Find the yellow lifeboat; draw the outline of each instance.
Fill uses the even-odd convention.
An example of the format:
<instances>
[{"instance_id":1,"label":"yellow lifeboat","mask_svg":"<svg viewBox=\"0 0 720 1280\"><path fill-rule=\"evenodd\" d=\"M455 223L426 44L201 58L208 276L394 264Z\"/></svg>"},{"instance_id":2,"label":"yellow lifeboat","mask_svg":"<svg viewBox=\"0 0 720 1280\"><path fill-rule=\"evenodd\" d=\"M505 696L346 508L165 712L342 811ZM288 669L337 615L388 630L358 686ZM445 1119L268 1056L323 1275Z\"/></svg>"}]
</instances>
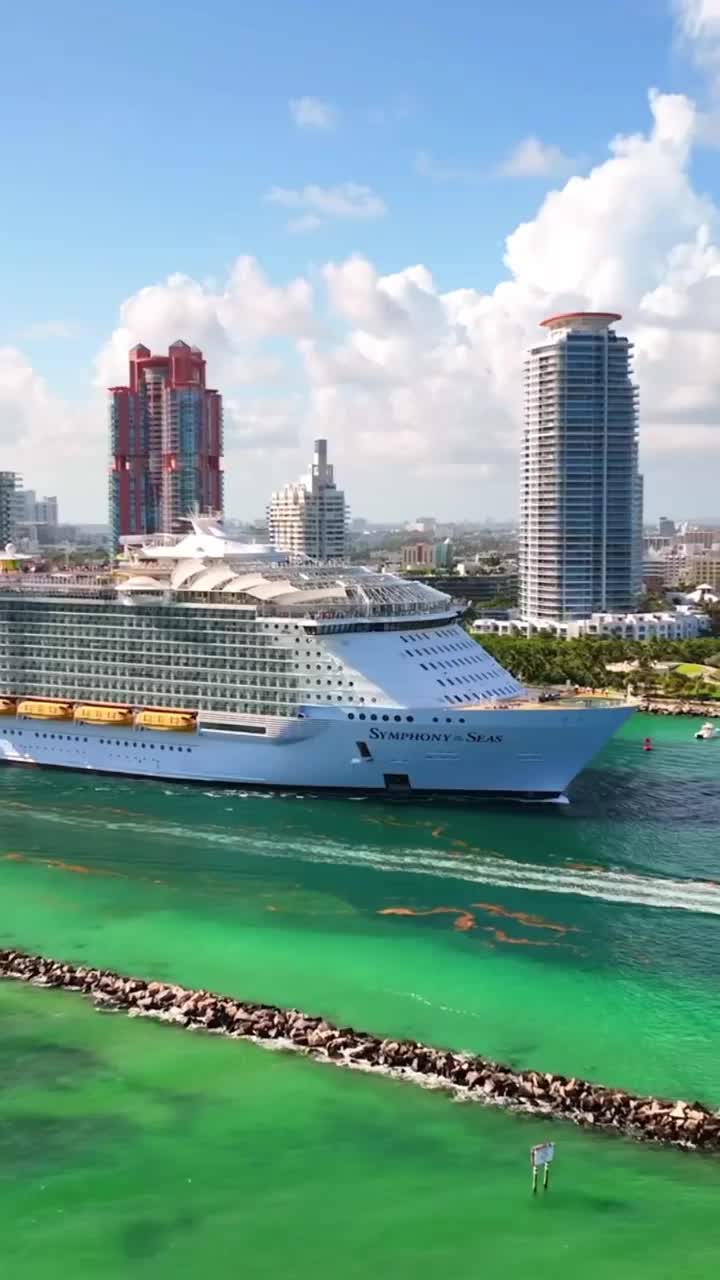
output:
<instances>
[{"instance_id":1,"label":"yellow lifeboat","mask_svg":"<svg viewBox=\"0 0 720 1280\"><path fill-rule=\"evenodd\" d=\"M66 703L47 701L21 700L17 706L17 715L48 720L67 720L72 718L72 707Z\"/></svg>"},{"instance_id":2,"label":"yellow lifeboat","mask_svg":"<svg viewBox=\"0 0 720 1280\"><path fill-rule=\"evenodd\" d=\"M138 727L154 730L180 732L192 732L195 728L195 718L191 713L164 711L144 710L137 714L135 722Z\"/></svg>"},{"instance_id":3,"label":"yellow lifeboat","mask_svg":"<svg viewBox=\"0 0 720 1280\"><path fill-rule=\"evenodd\" d=\"M7 715L15 715L17 706L15 699L7 698L0 698L0 716Z\"/></svg>"},{"instance_id":4,"label":"yellow lifeboat","mask_svg":"<svg viewBox=\"0 0 720 1280\"><path fill-rule=\"evenodd\" d=\"M77 705L74 711L74 719L81 722L115 726L132 725L133 719L131 710L126 707L119 707L95 705Z\"/></svg>"}]
</instances>

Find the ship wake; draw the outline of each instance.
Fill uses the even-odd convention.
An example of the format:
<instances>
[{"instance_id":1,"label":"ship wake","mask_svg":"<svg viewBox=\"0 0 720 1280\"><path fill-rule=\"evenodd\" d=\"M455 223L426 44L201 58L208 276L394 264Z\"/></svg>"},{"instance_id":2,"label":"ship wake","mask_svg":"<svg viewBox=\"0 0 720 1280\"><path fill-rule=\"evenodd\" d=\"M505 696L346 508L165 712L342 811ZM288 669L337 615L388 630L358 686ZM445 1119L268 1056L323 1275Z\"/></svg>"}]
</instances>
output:
<instances>
[{"instance_id":1,"label":"ship wake","mask_svg":"<svg viewBox=\"0 0 720 1280\"><path fill-rule=\"evenodd\" d=\"M154 842L147 861L166 874L173 869L173 854L160 849L159 840L234 853L245 859L260 857L363 868L381 873L420 875L444 881L463 882L522 891L573 896L620 904L720 915L720 883L709 880L660 877L622 870L562 863L544 864L512 859L491 851L445 852L415 847L389 849L360 843L347 843L318 835L311 839L292 832L278 832L272 839L261 828L241 828L232 832L158 821L115 818L33 809L33 820L71 826L78 830L104 830ZM198 871L207 871L207 856L198 856ZM107 858L102 864L116 866L117 859ZM231 876L231 868L224 864L222 871ZM42 855L34 855L32 860L43 861ZM17 807L9 803L6 811Z\"/></svg>"}]
</instances>

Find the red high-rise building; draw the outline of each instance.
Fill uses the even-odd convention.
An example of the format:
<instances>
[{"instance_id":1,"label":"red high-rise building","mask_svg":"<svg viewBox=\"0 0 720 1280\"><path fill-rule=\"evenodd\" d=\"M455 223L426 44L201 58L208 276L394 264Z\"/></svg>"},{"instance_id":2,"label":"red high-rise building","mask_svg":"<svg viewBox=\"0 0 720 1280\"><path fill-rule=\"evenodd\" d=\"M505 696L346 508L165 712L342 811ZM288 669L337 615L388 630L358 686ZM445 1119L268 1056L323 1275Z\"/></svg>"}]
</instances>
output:
<instances>
[{"instance_id":1,"label":"red high-rise building","mask_svg":"<svg viewBox=\"0 0 720 1280\"><path fill-rule=\"evenodd\" d=\"M115 544L123 535L178 531L180 519L194 513L223 515L223 476L222 472L223 422L221 394L205 386L205 362L201 350L182 341L174 342L166 355L154 355L140 343L130 351L129 385L110 388L111 475L110 480L110 524Z\"/></svg>"}]
</instances>

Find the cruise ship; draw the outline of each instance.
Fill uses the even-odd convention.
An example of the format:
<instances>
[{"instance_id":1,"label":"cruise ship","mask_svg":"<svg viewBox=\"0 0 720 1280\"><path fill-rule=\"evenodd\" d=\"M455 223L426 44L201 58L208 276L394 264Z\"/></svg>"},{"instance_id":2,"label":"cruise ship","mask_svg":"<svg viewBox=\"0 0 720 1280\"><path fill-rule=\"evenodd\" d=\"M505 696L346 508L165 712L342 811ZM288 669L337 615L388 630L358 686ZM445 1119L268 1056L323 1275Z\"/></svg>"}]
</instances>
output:
<instances>
[{"instance_id":1,"label":"cruise ship","mask_svg":"<svg viewBox=\"0 0 720 1280\"><path fill-rule=\"evenodd\" d=\"M76 571L48 574L34 572L7 548L0 576L0 761L150 778L296 790L488 796L536 800L557 799L632 711L621 701L567 698L540 703L465 632L452 599L429 586L358 566L294 561L269 546L233 542L216 522L195 519L187 535L127 539L117 565L104 574Z\"/></svg>"}]
</instances>

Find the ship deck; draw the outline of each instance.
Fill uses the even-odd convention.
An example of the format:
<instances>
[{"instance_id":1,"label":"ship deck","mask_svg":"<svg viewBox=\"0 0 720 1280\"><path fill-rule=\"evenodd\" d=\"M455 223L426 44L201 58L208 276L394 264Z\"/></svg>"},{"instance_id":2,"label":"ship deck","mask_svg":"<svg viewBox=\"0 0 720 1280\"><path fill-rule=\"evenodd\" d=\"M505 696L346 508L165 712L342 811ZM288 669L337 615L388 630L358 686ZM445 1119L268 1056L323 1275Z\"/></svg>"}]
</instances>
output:
<instances>
[{"instance_id":1,"label":"ship deck","mask_svg":"<svg viewBox=\"0 0 720 1280\"><path fill-rule=\"evenodd\" d=\"M551 699L543 700L537 697L521 697L513 699L489 700L464 704L459 710L495 711L499 710L540 711L562 711L582 709L617 708L631 705L625 697L600 694L591 694L583 695L570 694L556 696Z\"/></svg>"}]
</instances>

